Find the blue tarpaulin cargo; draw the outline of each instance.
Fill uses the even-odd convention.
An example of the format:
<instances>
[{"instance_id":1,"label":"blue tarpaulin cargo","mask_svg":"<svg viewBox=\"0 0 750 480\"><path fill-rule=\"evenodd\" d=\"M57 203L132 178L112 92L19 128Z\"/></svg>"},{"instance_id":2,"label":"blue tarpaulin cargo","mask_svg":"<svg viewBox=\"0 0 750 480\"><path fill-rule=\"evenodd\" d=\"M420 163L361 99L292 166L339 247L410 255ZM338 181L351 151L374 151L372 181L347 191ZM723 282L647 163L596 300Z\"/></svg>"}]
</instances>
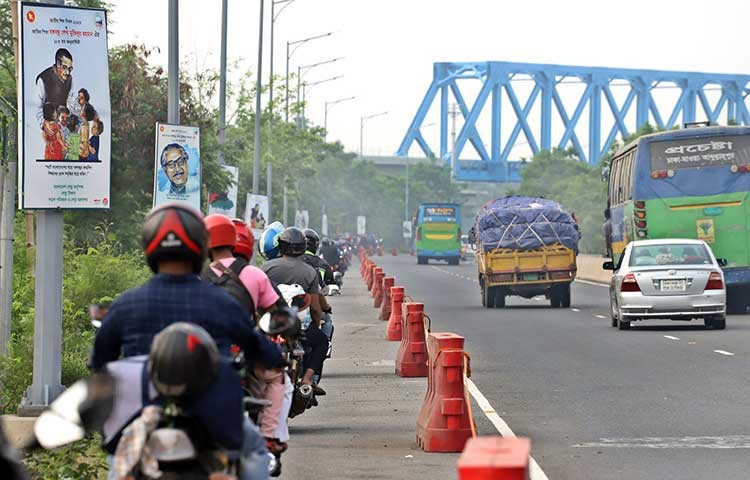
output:
<instances>
[{"instance_id":1,"label":"blue tarpaulin cargo","mask_svg":"<svg viewBox=\"0 0 750 480\"><path fill-rule=\"evenodd\" d=\"M506 248L520 250L530 250L559 243L577 252L580 235L575 220L559 203L549 199L517 196L511 196L487 202L480 210L475 221L474 232L485 252L500 248Z\"/></svg>"}]
</instances>

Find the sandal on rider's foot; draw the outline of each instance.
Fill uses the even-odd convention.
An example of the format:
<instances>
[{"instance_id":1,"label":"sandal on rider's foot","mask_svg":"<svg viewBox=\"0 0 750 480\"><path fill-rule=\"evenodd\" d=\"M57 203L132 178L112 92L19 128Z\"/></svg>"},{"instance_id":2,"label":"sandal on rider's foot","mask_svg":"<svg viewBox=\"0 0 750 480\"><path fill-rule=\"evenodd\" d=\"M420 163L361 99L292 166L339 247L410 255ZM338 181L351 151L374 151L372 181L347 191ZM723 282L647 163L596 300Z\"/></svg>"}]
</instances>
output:
<instances>
[{"instance_id":1,"label":"sandal on rider's foot","mask_svg":"<svg viewBox=\"0 0 750 480\"><path fill-rule=\"evenodd\" d=\"M327 392L316 384L312 384L312 388L313 392L316 396L325 396Z\"/></svg>"},{"instance_id":2,"label":"sandal on rider's foot","mask_svg":"<svg viewBox=\"0 0 750 480\"><path fill-rule=\"evenodd\" d=\"M279 455L285 452L288 448L288 444L279 440L275 438L265 438L267 448L269 452L275 455Z\"/></svg>"}]
</instances>

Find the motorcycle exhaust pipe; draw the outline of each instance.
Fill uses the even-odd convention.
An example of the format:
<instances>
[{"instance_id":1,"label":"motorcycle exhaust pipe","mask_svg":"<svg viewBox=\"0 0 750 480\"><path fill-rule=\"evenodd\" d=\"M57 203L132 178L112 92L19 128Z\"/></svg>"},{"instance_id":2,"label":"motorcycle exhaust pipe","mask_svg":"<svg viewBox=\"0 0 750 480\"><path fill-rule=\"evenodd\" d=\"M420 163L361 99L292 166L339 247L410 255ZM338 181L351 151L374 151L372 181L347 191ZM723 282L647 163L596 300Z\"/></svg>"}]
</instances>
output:
<instances>
[{"instance_id":1,"label":"motorcycle exhaust pipe","mask_svg":"<svg viewBox=\"0 0 750 480\"><path fill-rule=\"evenodd\" d=\"M299 394L302 398L307 399L312 397L313 391L312 386L307 384L302 384L298 389Z\"/></svg>"}]
</instances>

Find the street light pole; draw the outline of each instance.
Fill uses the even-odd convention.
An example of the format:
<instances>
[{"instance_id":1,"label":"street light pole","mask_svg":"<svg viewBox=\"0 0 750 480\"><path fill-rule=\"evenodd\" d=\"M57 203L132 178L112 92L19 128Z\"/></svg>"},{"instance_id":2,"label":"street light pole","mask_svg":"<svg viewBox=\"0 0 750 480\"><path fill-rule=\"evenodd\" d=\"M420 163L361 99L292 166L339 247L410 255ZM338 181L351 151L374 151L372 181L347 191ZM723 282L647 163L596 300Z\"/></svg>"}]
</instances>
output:
<instances>
[{"instance_id":1,"label":"street light pole","mask_svg":"<svg viewBox=\"0 0 750 480\"><path fill-rule=\"evenodd\" d=\"M306 108L306 97L307 91L320 84L329 82L337 80L344 77L342 74L337 76L331 77L326 79L310 83L303 83L302 92L302 126L306 128L306 116L305 112Z\"/></svg>"},{"instance_id":2,"label":"street light pole","mask_svg":"<svg viewBox=\"0 0 750 480\"><path fill-rule=\"evenodd\" d=\"M288 122L289 112L289 65L291 57L297 49L305 43L332 35L335 32L329 32L327 33L290 42L286 42L286 64L285 93L285 122ZM291 45L295 45L294 49L290 51Z\"/></svg>"},{"instance_id":3,"label":"street light pole","mask_svg":"<svg viewBox=\"0 0 750 480\"><path fill-rule=\"evenodd\" d=\"M389 112L385 111L375 114L361 117L360 126L360 149L359 156L360 160L363 160L363 137L364 125L366 121L370 119L388 114Z\"/></svg>"},{"instance_id":4,"label":"street light pole","mask_svg":"<svg viewBox=\"0 0 750 480\"><path fill-rule=\"evenodd\" d=\"M261 149L261 118L262 114L261 109L262 56L263 38L264 8L265 0L260 0L259 27L259 35L258 56L257 69L255 113L254 146L254 160L253 167L252 190L253 194L259 194L260 159Z\"/></svg>"},{"instance_id":5,"label":"street light pole","mask_svg":"<svg viewBox=\"0 0 750 480\"><path fill-rule=\"evenodd\" d=\"M338 57L316 63L298 66L297 85L297 99L299 103L300 97L301 83L302 77L311 70L319 66L336 62L343 59L345 57ZM299 128L301 124L300 118L298 113L297 122Z\"/></svg>"},{"instance_id":6,"label":"street light pole","mask_svg":"<svg viewBox=\"0 0 750 480\"><path fill-rule=\"evenodd\" d=\"M329 105L332 107L337 104L340 103L353 100L357 97L353 96L345 98L338 99L333 101L325 102L324 115L324 140L327 139L327 121L329 109Z\"/></svg>"},{"instance_id":7,"label":"street light pole","mask_svg":"<svg viewBox=\"0 0 750 480\"><path fill-rule=\"evenodd\" d=\"M220 146L225 145L226 135L226 86L227 64L227 26L228 0L222 0L221 35L220 70L219 114L218 117L218 138ZM220 149L218 160L220 165L224 165L224 156Z\"/></svg>"}]
</instances>

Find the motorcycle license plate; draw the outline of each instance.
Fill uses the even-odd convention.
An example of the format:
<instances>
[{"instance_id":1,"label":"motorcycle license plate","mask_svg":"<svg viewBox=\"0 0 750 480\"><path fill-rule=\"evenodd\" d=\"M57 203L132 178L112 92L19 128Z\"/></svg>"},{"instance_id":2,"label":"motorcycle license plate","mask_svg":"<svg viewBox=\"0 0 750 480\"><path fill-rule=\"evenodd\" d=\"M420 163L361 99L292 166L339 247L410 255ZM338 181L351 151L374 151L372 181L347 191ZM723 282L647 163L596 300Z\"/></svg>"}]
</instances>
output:
<instances>
[{"instance_id":1,"label":"motorcycle license plate","mask_svg":"<svg viewBox=\"0 0 750 480\"><path fill-rule=\"evenodd\" d=\"M661 286L661 291L666 292L678 292L686 290L686 282L683 278L682 280L661 280L660 284Z\"/></svg>"}]
</instances>

